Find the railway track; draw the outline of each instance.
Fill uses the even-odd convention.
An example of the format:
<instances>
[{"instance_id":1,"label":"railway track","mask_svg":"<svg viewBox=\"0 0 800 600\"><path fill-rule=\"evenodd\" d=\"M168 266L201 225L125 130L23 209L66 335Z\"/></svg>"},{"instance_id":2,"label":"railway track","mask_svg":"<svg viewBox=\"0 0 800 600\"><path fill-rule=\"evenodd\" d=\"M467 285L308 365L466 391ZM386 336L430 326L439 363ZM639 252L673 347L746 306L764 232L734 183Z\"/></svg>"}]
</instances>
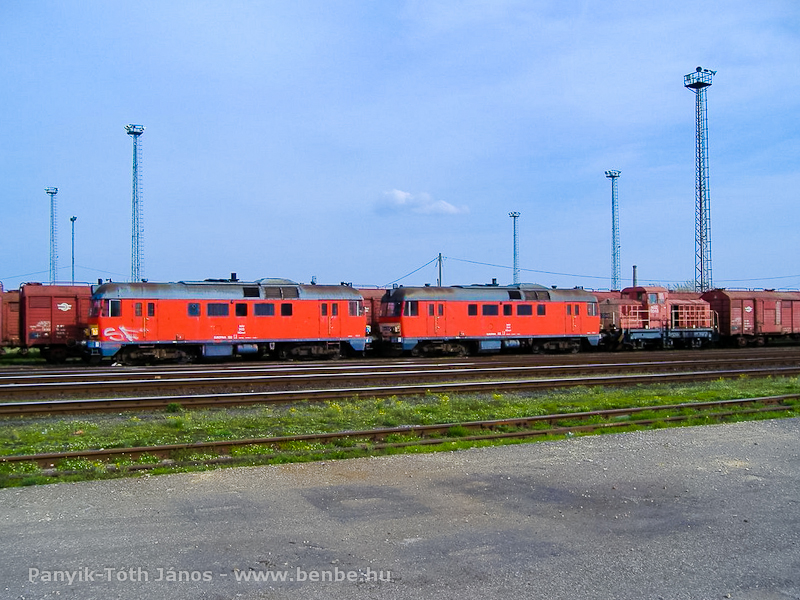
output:
<instances>
[{"instance_id":1,"label":"railway track","mask_svg":"<svg viewBox=\"0 0 800 600\"><path fill-rule=\"evenodd\" d=\"M0 456L0 463L36 463L39 467L50 470L49 475L64 475L58 466L61 461L80 459L104 463L108 471L136 471L161 467L219 463L251 462L254 456L263 461L285 453L280 448L301 443L328 446L336 451L376 451L415 445L443 444L454 441L474 441L515 438L528 438L612 430L624 427L642 427L660 423L688 421L693 419L718 420L733 415L795 410L800 394L768 397L615 409L585 412L542 415L519 418L383 428L355 431L215 441L143 447L126 447L28 455ZM202 460L174 460L174 456L188 453L214 453L216 458ZM113 461L136 460L145 456L157 458L155 462L116 466ZM250 454L235 456L231 453L238 448L250 448ZM394 436L413 437L402 441L385 441ZM656 413L645 418L631 418L641 413ZM318 446L311 453L320 453Z\"/></svg>"},{"instance_id":2,"label":"railway track","mask_svg":"<svg viewBox=\"0 0 800 600\"><path fill-rule=\"evenodd\" d=\"M490 377L488 371L482 368L469 372L480 380L466 381L459 370L449 370L448 382L438 382L427 377L423 383L399 383L342 387L288 389L271 389L256 391L234 391L106 398L6 402L0 404L0 416L13 417L52 414L157 410L179 403L183 408L225 407L261 403L286 403L304 401L326 401L346 398L415 395L431 392L442 393L483 393L501 391L543 390L581 386L623 386L641 384L684 383L741 377L791 376L800 374L800 365L698 370L675 372L675 363L668 363L669 372L655 373L557 377L553 371L547 371L547 377L531 378L519 377L510 379L506 370L495 372L499 377ZM629 370L629 364L620 366Z\"/></svg>"},{"instance_id":3,"label":"railway track","mask_svg":"<svg viewBox=\"0 0 800 600\"><path fill-rule=\"evenodd\" d=\"M296 390L364 385L368 384L389 385L420 382L466 381L519 378L564 378L602 374L670 372L794 366L800 364L800 351L750 353L725 351L701 355L697 353L599 354L583 356L520 356L441 361L382 361L339 363L242 364L184 368L173 367L91 370L83 369L0 372L0 399L4 401L44 399L75 399L131 396L139 394L166 394L176 390L183 392Z\"/></svg>"}]
</instances>

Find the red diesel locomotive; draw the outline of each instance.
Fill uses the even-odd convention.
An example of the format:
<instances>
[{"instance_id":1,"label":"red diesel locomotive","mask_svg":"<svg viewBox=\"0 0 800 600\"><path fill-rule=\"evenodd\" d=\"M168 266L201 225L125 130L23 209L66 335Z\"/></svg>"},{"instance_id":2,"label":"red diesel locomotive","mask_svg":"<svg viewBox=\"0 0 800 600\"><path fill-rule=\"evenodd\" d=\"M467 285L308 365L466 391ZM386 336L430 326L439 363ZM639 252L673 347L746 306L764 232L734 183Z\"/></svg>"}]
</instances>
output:
<instances>
[{"instance_id":1,"label":"red diesel locomotive","mask_svg":"<svg viewBox=\"0 0 800 600\"><path fill-rule=\"evenodd\" d=\"M653 286L638 286L612 292L594 292L599 301L602 339L600 345L609 350L653 348L700 348L715 341L717 331L714 314L708 302L701 299L698 294L679 293L671 292L665 288Z\"/></svg>"},{"instance_id":2,"label":"red diesel locomotive","mask_svg":"<svg viewBox=\"0 0 800 600\"><path fill-rule=\"evenodd\" d=\"M504 287L493 284L449 287L400 287L387 291L382 300L377 325L380 349L384 352L397 354L407 352L413 355L451 354L462 355L511 349L533 352L552 351L576 351L598 345L600 328L596 296L581 289L555 289L533 284L517 284Z\"/></svg>"},{"instance_id":3,"label":"red diesel locomotive","mask_svg":"<svg viewBox=\"0 0 800 600\"><path fill-rule=\"evenodd\" d=\"M190 361L196 358L250 355L279 358L304 357L335 357L347 353L363 353L367 344L366 320L362 295L350 286L303 285L284 279L264 279L253 282L243 282L234 279L221 281L162 283L107 283L98 287L93 295L87 349L91 361L110 358L125 364L154 360Z\"/></svg>"}]
</instances>

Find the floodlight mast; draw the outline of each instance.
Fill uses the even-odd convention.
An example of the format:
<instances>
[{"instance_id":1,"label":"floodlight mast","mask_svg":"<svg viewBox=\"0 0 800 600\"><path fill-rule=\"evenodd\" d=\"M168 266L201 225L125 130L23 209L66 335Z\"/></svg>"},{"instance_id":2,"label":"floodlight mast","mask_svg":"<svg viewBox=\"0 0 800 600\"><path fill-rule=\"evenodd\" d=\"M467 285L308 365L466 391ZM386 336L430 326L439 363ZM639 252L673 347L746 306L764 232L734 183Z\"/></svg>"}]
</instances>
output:
<instances>
[{"instance_id":1,"label":"floodlight mast","mask_svg":"<svg viewBox=\"0 0 800 600\"><path fill-rule=\"evenodd\" d=\"M141 148L139 137L144 133L145 127L141 125L129 124L125 128L127 134L131 136L133 143L132 203L132 221L131 282L138 282L144 278L144 260L143 251L144 239L143 208L140 189L141 177Z\"/></svg>"},{"instance_id":2,"label":"floodlight mast","mask_svg":"<svg viewBox=\"0 0 800 600\"><path fill-rule=\"evenodd\" d=\"M50 197L50 283L53 284L57 281L57 231L56 208L56 196L58 192L58 188L54 187L49 187L44 190Z\"/></svg>"},{"instance_id":3,"label":"floodlight mast","mask_svg":"<svg viewBox=\"0 0 800 600\"><path fill-rule=\"evenodd\" d=\"M618 170L607 170L605 173L606 177L611 179L612 187L612 290L620 290L621 286L621 268L619 218L618 199L618 189L617 180L620 176L621 172Z\"/></svg>"},{"instance_id":4,"label":"floodlight mast","mask_svg":"<svg viewBox=\"0 0 800 600\"><path fill-rule=\"evenodd\" d=\"M684 76L684 86L696 94L696 201L695 214L696 218L695 229L695 291L703 292L713 288L711 249L711 220L709 176L707 105L706 89L712 85L712 78L717 72L697 66L695 71Z\"/></svg>"},{"instance_id":5,"label":"floodlight mast","mask_svg":"<svg viewBox=\"0 0 800 600\"><path fill-rule=\"evenodd\" d=\"M519 238L518 234L517 221L521 214L520 212L513 211L508 214L513 220L513 283L516 284L520 283L519 252Z\"/></svg>"},{"instance_id":6,"label":"floodlight mast","mask_svg":"<svg viewBox=\"0 0 800 600\"><path fill-rule=\"evenodd\" d=\"M77 216L73 216L70 218L71 224L71 277L72 285L76 284L75 283L75 221L77 220Z\"/></svg>"}]
</instances>

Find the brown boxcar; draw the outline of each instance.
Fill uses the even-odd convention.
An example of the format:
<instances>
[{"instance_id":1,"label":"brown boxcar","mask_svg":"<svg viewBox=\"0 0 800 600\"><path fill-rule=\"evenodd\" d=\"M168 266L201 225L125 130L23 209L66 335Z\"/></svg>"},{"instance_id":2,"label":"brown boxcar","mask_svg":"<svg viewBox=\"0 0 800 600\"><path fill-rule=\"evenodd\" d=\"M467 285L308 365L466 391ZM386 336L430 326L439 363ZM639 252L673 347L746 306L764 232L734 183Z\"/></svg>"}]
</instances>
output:
<instances>
[{"instance_id":1,"label":"brown boxcar","mask_svg":"<svg viewBox=\"0 0 800 600\"><path fill-rule=\"evenodd\" d=\"M765 345L769 340L800 338L800 292L784 292L771 290L755 291L733 291L716 289L703 293L702 298L707 301L718 315L721 340L741 346L752 345Z\"/></svg>"},{"instance_id":2,"label":"brown boxcar","mask_svg":"<svg viewBox=\"0 0 800 600\"><path fill-rule=\"evenodd\" d=\"M13 348L21 346L20 333L19 300L19 291L15 290L11 291L3 291L0 285L0 348Z\"/></svg>"},{"instance_id":3,"label":"brown boxcar","mask_svg":"<svg viewBox=\"0 0 800 600\"><path fill-rule=\"evenodd\" d=\"M50 362L60 362L71 356L82 356L84 352L83 343L88 325L88 319L91 302L91 288L88 284L80 285L45 285L38 283L26 283L21 286L19 292L19 324L20 346L24 348L38 348L44 358Z\"/></svg>"}]
</instances>

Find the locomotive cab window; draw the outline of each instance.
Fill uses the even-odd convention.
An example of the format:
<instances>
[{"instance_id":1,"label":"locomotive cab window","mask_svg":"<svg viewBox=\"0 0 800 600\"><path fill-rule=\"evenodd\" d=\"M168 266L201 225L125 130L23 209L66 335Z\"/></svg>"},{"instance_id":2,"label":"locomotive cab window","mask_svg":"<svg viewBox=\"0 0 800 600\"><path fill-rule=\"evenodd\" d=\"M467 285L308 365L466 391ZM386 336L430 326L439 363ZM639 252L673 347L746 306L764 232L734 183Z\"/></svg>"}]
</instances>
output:
<instances>
[{"instance_id":1,"label":"locomotive cab window","mask_svg":"<svg viewBox=\"0 0 800 600\"><path fill-rule=\"evenodd\" d=\"M256 303L254 306L254 316L275 316L275 308L273 303Z\"/></svg>"},{"instance_id":2,"label":"locomotive cab window","mask_svg":"<svg viewBox=\"0 0 800 600\"><path fill-rule=\"evenodd\" d=\"M418 316L419 312L419 301L406 301L404 305L403 316Z\"/></svg>"},{"instance_id":3,"label":"locomotive cab window","mask_svg":"<svg viewBox=\"0 0 800 600\"><path fill-rule=\"evenodd\" d=\"M109 317L121 317L121 300L115 299L105 300L104 303L103 312L104 316Z\"/></svg>"},{"instance_id":4,"label":"locomotive cab window","mask_svg":"<svg viewBox=\"0 0 800 600\"><path fill-rule=\"evenodd\" d=\"M355 317L364 315L364 309L362 301L349 301L348 304L349 316L353 316Z\"/></svg>"},{"instance_id":5,"label":"locomotive cab window","mask_svg":"<svg viewBox=\"0 0 800 600\"><path fill-rule=\"evenodd\" d=\"M207 307L206 315L210 317L223 317L229 315L229 305L224 303L209 303Z\"/></svg>"},{"instance_id":6,"label":"locomotive cab window","mask_svg":"<svg viewBox=\"0 0 800 600\"><path fill-rule=\"evenodd\" d=\"M587 302L587 315L590 316L597 316L598 314L598 307L597 303L593 302L589 302L588 304Z\"/></svg>"},{"instance_id":7,"label":"locomotive cab window","mask_svg":"<svg viewBox=\"0 0 800 600\"><path fill-rule=\"evenodd\" d=\"M383 302L381 305L381 316L388 317L396 317L401 315L400 310L401 304L397 302Z\"/></svg>"},{"instance_id":8,"label":"locomotive cab window","mask_svg":"<svg viewBox=\"0 0 800 600\"><path fill-rule=\"evenodd\" d=\"M198 303L189 303L187 308L187 312L188 316L194 317L198 317L201 315L200 304Z\"/></svg>"}]
</instances>

